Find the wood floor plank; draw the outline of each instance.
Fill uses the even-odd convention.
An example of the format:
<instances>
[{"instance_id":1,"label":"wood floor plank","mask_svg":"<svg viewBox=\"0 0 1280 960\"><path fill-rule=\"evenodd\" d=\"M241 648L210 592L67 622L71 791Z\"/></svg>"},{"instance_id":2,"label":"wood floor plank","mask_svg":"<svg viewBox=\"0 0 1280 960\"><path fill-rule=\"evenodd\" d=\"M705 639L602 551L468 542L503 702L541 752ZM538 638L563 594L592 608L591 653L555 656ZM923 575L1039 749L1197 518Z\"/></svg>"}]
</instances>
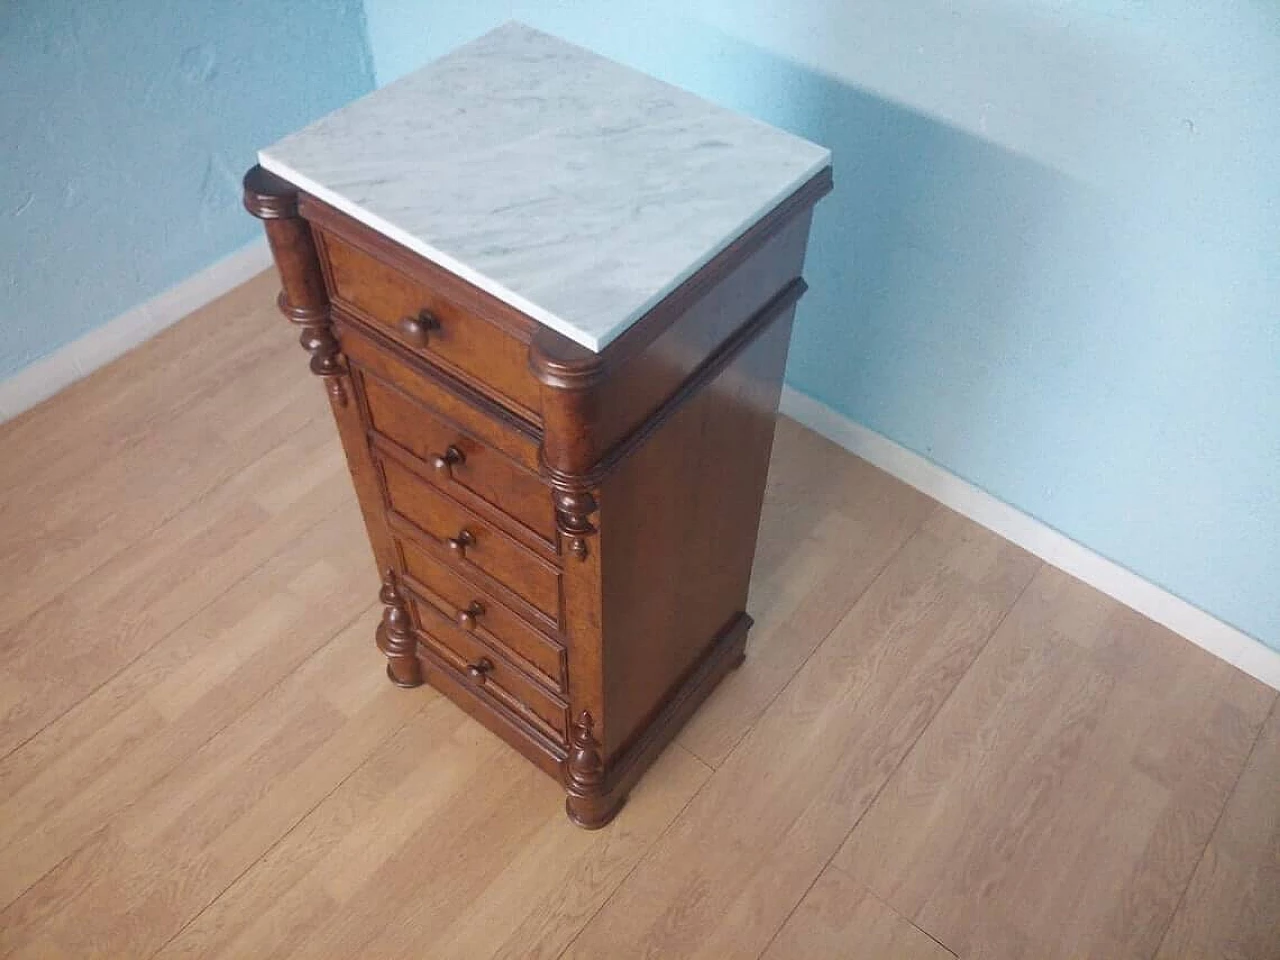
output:
<instances>
[{"instance_id":1,"label":"wood floor plank","mask_svg":"<svg viewBox=\"0 0 1280 960\"><path fill-rule=\"evenodd\" d=\"M432 694L410 697L384 683L361 704L347 700L339 707L327 697L330 684L356 669L376 668L377 653L368 642L379 613L372 608L297 668L268 696L259 698L228 725L185 758L102 826L94 840L71 855L17 899L0 919L0 945L15 956L39 952L50 942L67 955L82 957L149 956L199 914L422 708ZM311 588L332 593L346 572L329 571L325 576L308 578ZM27 934L35 929L40 935L27 943Z\"/></svg>"},{"instance_id":2,"label":"wood floor plank","mask_svg":"<svg viewBox=\"0 0 1280 960\"><path fill-rule=\"evenodd\" d=\"M402 699L420 702L420 708L403 727L385 739L362 766L161 949L159 957L275 957L328 918L338 907L341 890L329 891L325 882L332 876L368 877L383 860L393 856L405 833L422 820L482 763L497 753L496 745L467 724L465 716L442 698L401 693Z\"/></svg>"},{"instance_id":3,"label":"wood floor plank","mask_svg":"<svg viewBox=\"0 0 1280 960\"><path fill-rule=\"evenodd\" d=\"M378 804L391 810L389 821L375 810L354 836L337 837L323 825L333 814L323 807L315 813L319 831L337 839L326 848L307 842L311 855L308 872L299 879L292 870L283 885L285 900L326 901L330 906L323 920L289 941L265 940L275 956L332 957L554 956L708 774L705 767L677 747L665 754L620 820L618 833L582 834L564 822L560 792L555 785L472 721L464 721L451 738L436 735L412 745L422 763L401 788ZM238 943L263 944L262 930L280 929L285 916L273 906L234 942L221 944L222 953L190 952L185 936L173 945L174 955L237 956ZM287 853L262 869L280 874ZM244 881L260 889L265 881L253 872ZM452 706L445 713L454 724L463 716ZM333 806L344 810L349 800L335 795Z\"/></svg>"},{"instance_id":4,"label":"wood floor plank","mask_svg":"<svg viewBox=\"0 0 1280 960\"><path fill-rule=\"evenodd\" d=\"M186 506L198 502L213 489L232 478L309 423L317 420L321 409L299 391L271 425L242 440L223 440L207 417L196 412L190 422L175 424L181 435L165 435L165 442L145 442L89 472L92 494L75 485L49 497L35 496L36 503L15 505L28 517L43 517L43 523L9 522L8 550L0 562L0 573L13 588L0 611L0 630L10 626L71 589L89 572L142 540Z\"/></svg>"},{"instance_id":5,"label":"wood floor plank","mask_svg":"<svg viewBox=\"0 0 1280 960\"><path fill-rule=\"evenodd\" d=\"M0 574L11 588L0 601L0 629L7 628L71 586L92 569L144 537L164 521L249 464L324 410L302 375L279 383L270 395L263 390L269 379L256 371L279 370L288 344L287 331L271 330L261 321L262 331L237 346L225 369L211 361L219 376L202 390L199 375L169 396L155 395L149 415L121 440L120 429L97 429L70 419L57 438L66 448L44 461L26 456L31 468L12 481L0 506L0 526L7 532L0 545ZM257 430L230 435L222 425L242 419L257 423ZM274 414L263 420L262 406Z\"/></svg>"},{"instance_id":6,"label":"wood floor plank","mask_svg":"<svg viewBox=\"0 0 1280 960\"><path fill-rule=\"evenodd\" d=\"M320 956L555 957L709 775L709 769L677 746L666 751L610 831L586 833L565 822L560 789L454 706L440 698L376 751L370 760L162 950L160 957ZM471 819L494 825L489 829L465 830ZM467 909L452 909L460 898ZM418 692L399 693L412 700Z\"/></svg>"},{"instance_id":7,"label":"wood floor plank","mask_svg":"<svg viewBox=\"0 0 1280 960\"><path fill-rule=\"evenodd\" d=\"M865 888L837 868L829 866L806 895L763 956L762 960L955 960L955 955L920 930Z\"/></svg>"},{"instance_id":8,"label":"wood floor plank","mask_svg":"<svg viewBox=\"0 0 1280 960\"><path fill-rule=\"evenodd\" d=\"M486 957L520 960L558 957L710 775L710 769L677 745L667 750L629 800L625 810L608 832L582 832L566 825L558 802L552 803L537 831L521 849L504 852L509 861L496 881L488 886L470 907L449 922L440 939L431 941L429 956L457 960Z\"/></svg>"},{"instance_id":9,"label":"wood floor plank","mask_svg":"<svg viewBox=\"0 0 1280 960\"><path fill-rule=\"evenodd\" d=\"M935 938L965 957L1150 957L1155 950L1273 697L1270 690L1053 568L1045 567L841 850L835 863Z\"/></svg>"},{"instance_id":10,"label":"wood floor plank","mask_svg":"<svg viewBox=\"0 0 1280 960\"><path fill-rule=\"evenodd\" d=\"M756 618L746 649L752 668L731 673L680 733L679 742L706 763L717 767L773 698L781 690L905 542L935 509L935 502L783 417L776 436L748 609Z\"/></svg>"},{"instance_id":11,"label":"wood floor plank","mask_svg":"<svg viewBox=\"0 0 1280 960\"><path fill-rule=\"evenodd\" d=\"M326 516L345 508L348 517L357 518L340 451L317 428L293 437L160 527L135 548L112 557L91 577L0 635L0 667L10 683L0 723L0 755L7 754L78 702L244 576L276 554ZM279 483L296 488L300 476L309 477L312 489L275 514L256 499Z\"/></svg>"},{"instance_id":12,"label":"wood floor plank","mask_svg":"<svg viewBox=\"0 0 1280 960\"><path fill-rule=\"evenodd\" d=\"M365 558L350 550L362 523L354 506L321 520L274 557L252 577L244 579L153 647L0 765L5 796L0 809L0 905L7 904L90 837L105 818L129 804L293 670L376 597L376 579Z\"/></svg>"},{"instance_id":13,"label":"wood floor plank","mask_svg":"<svg viewBox=\"0 0 1280 960\"><path fill-rule=\"evenodd\" d=\"M1156 960L1196 960L1210 956L1222 960L1277 960L1280 956L1280 711L1274 706L1160 947Z\"/></svg>"},{"instance_id":14,"label":"wood floor plank","mask_svg":"<svg viewBox=\"0 0 1280 960\"><path fill-rule=\"evenodd\" d=\"M943 702L1040 564L1011 544L939 507L816 651L649 854L565 954L577 958L756 956L767 945Z\"/></svg>"}]
</instances>

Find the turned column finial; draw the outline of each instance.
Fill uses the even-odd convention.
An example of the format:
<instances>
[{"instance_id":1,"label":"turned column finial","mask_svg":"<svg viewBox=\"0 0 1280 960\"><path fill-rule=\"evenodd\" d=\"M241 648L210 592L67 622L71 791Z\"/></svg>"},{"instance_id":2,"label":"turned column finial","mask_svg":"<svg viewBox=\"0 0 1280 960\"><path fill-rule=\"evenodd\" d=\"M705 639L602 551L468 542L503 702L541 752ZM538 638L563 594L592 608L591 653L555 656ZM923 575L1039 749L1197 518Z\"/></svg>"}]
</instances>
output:
<instances>
[{"instance_id":1,"label":"turned column finial","mask_svg":"<svg viewBox=\"0 0 1280 960\"><path fill-rule=\"evenodd\" d=\"M379 598L384 605L383 620L376 633L377 645L388 659L387 674L397 686L414 687L422 684L421 668L416 653L416 642L413 636L410 616L393 570L389 568L384 571Z\"/></svg>"},{"instance_id":2,"label":"turned column finial","mask_svg":"<svg viewBox=\"0 0 1280 960\"><path fill-rule=\"evenodd\" d=\"M346 406L348 399L344 381L346 366L331 324L329 304L319 260L309 224L298 215L298 188L259 166L253 166L244 177L244 206L252 214L262 220L281 280L282 290L277 301L280 311L293 323L301 328L300 343L311 355L310 368L312 373L322 378L331 399L339 407Z\"/></svg>"},{"instance_id":3,"label":"turned column finial","mask_svg":"<svg viewBox=\"0 0 1280 960\"><path fill-rule=\"evenodd\" d=\"M557 527L564 540L567 552L581 560L585 560L588 554L587 538L598 531L590 520L591 516L599 507L591 491L568 488L555 485L553 480L555 513Z\"/></svg>"},{"instance_id":4,"label":"turned column finial","mask_svg":"<svg viewBox=\"0 0 1280 960\"><path fill-rule=\"evenodd\" d=\"M597 829L607 824L616 812L616 804L611 805L605 791L605 768L600 744L595 734L595 722L590 712L582 711L570 730L570 752L565 762L566 810L571 820L588 829Z\"/></svg>"}]
</instances>

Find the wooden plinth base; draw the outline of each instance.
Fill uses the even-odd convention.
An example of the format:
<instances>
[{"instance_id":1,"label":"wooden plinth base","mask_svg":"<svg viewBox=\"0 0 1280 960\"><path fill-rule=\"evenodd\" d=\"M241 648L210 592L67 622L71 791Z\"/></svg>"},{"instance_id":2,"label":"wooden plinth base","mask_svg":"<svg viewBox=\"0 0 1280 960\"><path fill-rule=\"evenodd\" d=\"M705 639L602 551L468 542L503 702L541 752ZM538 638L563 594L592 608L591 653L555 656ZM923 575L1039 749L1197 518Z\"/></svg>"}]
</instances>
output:
<instances>
[{"instance_id":1,"label":"wooden plinth base","mask_svg":"<svg viewBox=\"0 0 1280 960\"><path fill-rule=\"evenodd\" d=\"M599 792L588 794L575 793L571 787L565 805L570 821L586 829L598 829L610 823L621 809L631 788L639 777L655 760L721 680L730 672L744 662L746 638L753 620L743 611L720 633L696 668L635 742L614 761L607 765Z\"/></svg>"}]
</instances>

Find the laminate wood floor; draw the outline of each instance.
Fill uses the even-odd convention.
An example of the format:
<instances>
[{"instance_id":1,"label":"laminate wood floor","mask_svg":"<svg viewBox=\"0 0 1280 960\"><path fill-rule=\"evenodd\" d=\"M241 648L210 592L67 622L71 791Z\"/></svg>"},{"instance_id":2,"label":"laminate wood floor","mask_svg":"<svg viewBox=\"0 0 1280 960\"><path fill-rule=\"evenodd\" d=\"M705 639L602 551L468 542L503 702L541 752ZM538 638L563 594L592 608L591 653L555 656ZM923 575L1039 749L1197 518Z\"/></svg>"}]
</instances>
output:
<instances>
[{"instance_id":1,"label":"laminate wood floor","mask_svg":"<svg viewBox=\"0 0 1280 960\"><path fill-rule=\"evenodd\" d=\"M745 666L728 679L646 777L612 827L590 834L566 823L560 789L437 694L391 688L373 644L377 584L323 392L273 305L276 281L265 274L0 430L0 717L0 954L17 957L880 958L1280 958L1280 720L1273 691L785 419L779 425L750 609L757 619Z\"/></svg>"}]
</instances>

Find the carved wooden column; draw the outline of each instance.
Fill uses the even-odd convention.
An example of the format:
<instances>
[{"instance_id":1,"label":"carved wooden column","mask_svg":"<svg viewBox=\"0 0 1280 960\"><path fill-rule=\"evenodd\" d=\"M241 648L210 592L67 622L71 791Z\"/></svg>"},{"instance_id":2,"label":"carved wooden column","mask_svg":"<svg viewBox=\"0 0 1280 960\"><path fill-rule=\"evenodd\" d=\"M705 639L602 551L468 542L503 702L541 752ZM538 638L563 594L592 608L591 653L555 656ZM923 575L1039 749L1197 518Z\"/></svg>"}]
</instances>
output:
<instances>
[{"instance_id":1,"label":"carved wooden column","mask_svg":"<svg viewBox=\"0 0 1280 960\"><path fill-rule=\"evenodd\" d=\"M569 753L563 767L567 815L579 826L594 830L609 823L625 800L625 794L611 791L606 749L604 672L599 641L602 621L599 478L596 473L600 457L593 430L602 371L598 356L565 344L550 352L543 341L536 338L530 349L530 367L543 386L544 437L541 453L543 473L551 483L556 525L564 558L564 599L567 628L571 717Z\"/></svg>"},{"instance_id":2,"label":"carved wooden column","mask_svg":"<svg viewBox=\"0 0 1280 960\"><path fill-rule=\"evenodd\" d=\"M244 205L249 212L263 221L271 249L282 283L282 290L277 302L280 310L291 322L301 327L300 344L311 354L310 370L324 380L330 397L337 406L346 407L349 395L344 384L345 364L331 326L329 303L317 254L309 224L298 216L298 189L258 166L253 166L244 178Z\"/></svg>"},{"instance_id":3,"label":"carved wooden column","mask_svg":"<svg viewBox=\"0 0 1280 960\"><path fill-rule=\"evenodd\" d=\"M599 506L593 491L597 481L593 474L599 454L586 427L591 424L599 369L594 356L589 356L579 365L546 355L535 341L531 354L531 367L544 385L544 439L542 451L543 468L552 483L556 522L564 554L583 562L590 551L589 540L598 531L591 518Z\"/></svg>"},{"instance_id":4,"label":"carved wooden column","mask_svg":"<svg viewBox=\"0 0 1280 960\"><path fill-rule=\"evenodd\" d=\"M615 815L618 804L610 802L605 793L605 771L599 743L594 736L594 720L589 712L583 711L570 729L570 753L566 762L565 786L567 791L566 810L571 820L578 825L588 829L597 829L606 825Z\"/></svg>"},{"instance_id":5,"label":"carved wooden column","mask_svg":"<svg viewBox=\"0 0 1280 960\"><path fill-rule=\"evenodd\" d=\"M382 623L377 630L376 643L388 659L387 673L392 682L401 687L416 687L423 683L421 667L416 655L416 642L413 636L410 618L404 599L399 591L394 571L388 567L383 574L383 584L379 597L385 608Z\"/></svg>"},{"instance_id":6,"label":"carved wooden column","mask_svg":"<svg viewBox=\"0 0 1280 960\"><path fill-rule=\"evenodd\" d=\"M244 206L263 222L282 287L277 303L284 316L300 329L299 343L310 354L310 371L323 380L348 464L378 570L389 571L395 564L395 551L385 523L374 465L368 449L352 377L333 326L322 267L309 222L300 216L298 188L256 165L244 177ZM399 686L418 686L422 680L407 609L394 578L388 573L379 597L387 608L375 640L388 658L388 676Z\"/></svg>"}]
</instances>

